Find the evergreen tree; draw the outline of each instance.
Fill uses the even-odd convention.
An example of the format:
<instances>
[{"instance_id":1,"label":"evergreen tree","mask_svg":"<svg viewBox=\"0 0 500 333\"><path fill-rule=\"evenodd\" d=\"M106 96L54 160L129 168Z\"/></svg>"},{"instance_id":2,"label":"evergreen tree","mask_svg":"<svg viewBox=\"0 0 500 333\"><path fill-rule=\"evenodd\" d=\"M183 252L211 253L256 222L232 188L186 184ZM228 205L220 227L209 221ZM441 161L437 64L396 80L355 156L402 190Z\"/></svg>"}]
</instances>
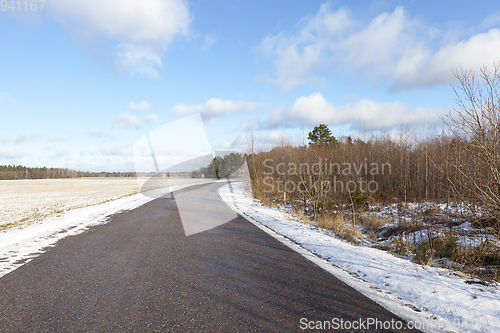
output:
<instances>
[{"instance_id":1,"label":"evergreen tree","mask_svg":"<svg viewBox=\"0 0 500 333\"><path fill-rule=\"evenodd\" d=\"M338 142L334 136L332 135L331 131L326 124L320 124L319 126L315 126L313 130L308 134L309 144L312 146L332 146L337 144Z\"/></svg>"}]
</instances>

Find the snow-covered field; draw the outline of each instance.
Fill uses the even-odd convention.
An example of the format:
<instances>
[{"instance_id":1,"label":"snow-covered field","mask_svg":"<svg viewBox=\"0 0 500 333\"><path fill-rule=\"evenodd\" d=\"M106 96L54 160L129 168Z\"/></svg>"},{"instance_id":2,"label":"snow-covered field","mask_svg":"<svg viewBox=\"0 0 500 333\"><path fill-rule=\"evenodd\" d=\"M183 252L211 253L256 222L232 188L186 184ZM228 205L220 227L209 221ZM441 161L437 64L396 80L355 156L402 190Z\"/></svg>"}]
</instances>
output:
<instances>
[{"instance_id":1,"label":"snow-covered field","mask_svg":"<svg viewBox=\"0 0 500 333\"><path fill-rule=\"evenodd\" d=\"M250 221L354 288L412 324L417 328L427 332L498 332L500 328L500 287L496 285L483 285L458 273L440 268L419 265L404 259L398 258L387 252L364 246L356 246L340 239L332 233L297 220L285 212L278 209L260 205L254 199L249 191L240 183L233 185L233 191L226 185L219 192L226 203Z\"/></svg>"},{"instance_id":2,"label":"snow-covered field","mask_svg":"<svg viewBox=\"0 0 500 333\"><path fill-rule=\"evenodd\" d=\"M141 192L141 187L148 178L75 178L73 179L52 179L30 180L0 180L0 230L5 230L14 227L22 227L45 219L49 217L60 216L71 210L100 204ZM172 185L192 182L198 180L192 179L173 179Z\"/></svg>"},{"instance_id":3,"label":"snow-covered field","mask_svg":"<svg viewBox=\"0 0 500 333\"><path fill-rule=\"evenodd\" d=\"M63 207L71 209L60 213L53 213L43 219L30 220L29 223L22 223L0 230L0 277L8 273L37 256L62 238L83 232L92 226L107 222L110 215L126 210L130 210L140 206L154 199L168 194L171 190L175 191L199 183L207 183L198 179L184 179L172 180L172 188L167 187L151 190L147 192L134 194L129 191L139 191L137 180L133 177L132 182L127 179L80 179L16 182L12 182L7 189L2 186L1 210L12 212L10 216L15 216L16 212L13 208L17 207L23 211L23 204L33 209L42 209L47 212L52 212L55 207ZM21 198L22 204L10 197L8 193L17 198ZM32 199L33 203L26 199L25 195Z\"/></svg>"}]
</instances>

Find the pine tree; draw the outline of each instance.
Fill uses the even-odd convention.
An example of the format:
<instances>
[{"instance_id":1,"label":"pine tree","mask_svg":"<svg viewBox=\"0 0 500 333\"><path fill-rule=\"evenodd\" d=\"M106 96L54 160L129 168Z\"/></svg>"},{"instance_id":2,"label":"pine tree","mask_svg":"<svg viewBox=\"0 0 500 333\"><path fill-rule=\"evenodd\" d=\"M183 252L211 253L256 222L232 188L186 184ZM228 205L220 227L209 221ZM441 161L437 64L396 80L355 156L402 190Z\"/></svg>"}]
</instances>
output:
<instances>
[{"instance_id":1,"label":"pine tree","mask_svg":"<svg viewBox=\"0 0 500 333\"><path fill-rule=\"evenodd\" d=\"M334 136L332 135L331 131L326 124L320 124L319 126L315 126L313 130L308 134L309 144L312 146L333 146L337 144L338 142Z\"/></svg>"}]
</instances>

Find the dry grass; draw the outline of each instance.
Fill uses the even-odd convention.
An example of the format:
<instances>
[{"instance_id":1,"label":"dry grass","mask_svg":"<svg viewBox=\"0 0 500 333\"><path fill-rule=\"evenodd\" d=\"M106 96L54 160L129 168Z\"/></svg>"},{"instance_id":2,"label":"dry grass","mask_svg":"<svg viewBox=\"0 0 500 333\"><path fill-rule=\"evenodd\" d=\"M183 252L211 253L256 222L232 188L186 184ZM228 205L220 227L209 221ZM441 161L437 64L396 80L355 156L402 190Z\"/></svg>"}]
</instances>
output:
<instances>
[{"instance_id":1,"label":"dry grass","mask_svg":"<svg viewBox=\"0 0 500 333\"><path fill-rule=\"evenodd\" d=\"M348 228L347 229L344 233L341 233L341 237L343 238L347 241L351 243L357 244L363 238L363 234L362 233L357 226L352 226Z\"/></svg>"},{"instance_id":2,"label":"dry grass","mask_svg":"<svg viewBox=\"0 0 500 333\"><path fill-rule=\"evenodd\" d=\"M310 222L309 219L308 215L303 211L305 210L300 209L296 211L292 213L292 215L299 220L303 222L307 222L308 223Z\"/></svg>"},{"instance_id":3,"label":"dry grass","mask_svg":"<svg viewBox=\"0 0 500 333\"><path fill-rule=\"evenodd\" d=\"M316 223L318 227L333 231L335 233L343 233L347 231L347 222L346 217L342 212L332 215L328 214L323 214L318 217Z\"/></svg>"},{"instance_id":4,"label":"dry grass","mask_svg":"<svg viewBox=\"0 0 500 333\"><path fill-rule=\"evenodd\" d=\"M368 230L374 232L384 227L389 224L389 221L374 214L366 213L364 213L360 215L359 219L363 227Z\"/></svg>"},{"instance_id":5,"label":"dry grass","mask_svg":"<svg viewBox=\"0 0 500 333\"><path fill-rule=\"evenodd\" d=\"M372 213L368 213L366 212L359 215L357 219L360 223L363 228L365 233L368 238L372 241L378 240L380 238L379 234L382 229L383 228L390 223L386 218L382 218Z\"/></svg>"},{"instance_id":6,"label":"dry grass","mask_svg":"<svg viewBox=\"0 0 500 333\"><path fill-rule=\"evenodd\" d=\"M353 226L351 218L347 215L342 212L339 213L332 215L323 214L318 217L316 224L318 227L330 230L337 234L348 242L357 244L364 237L358 226Z\"/></svg>"}]
</instances>

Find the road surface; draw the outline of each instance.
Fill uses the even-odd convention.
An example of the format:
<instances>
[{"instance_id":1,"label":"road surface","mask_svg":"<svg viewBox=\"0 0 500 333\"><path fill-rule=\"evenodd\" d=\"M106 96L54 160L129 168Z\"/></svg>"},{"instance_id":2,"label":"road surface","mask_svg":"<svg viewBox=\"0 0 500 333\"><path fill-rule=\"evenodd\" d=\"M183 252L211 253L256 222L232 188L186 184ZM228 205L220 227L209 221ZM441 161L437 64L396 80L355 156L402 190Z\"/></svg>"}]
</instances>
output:
<instances>
[{"instance_id":1,"label":"road surface","mask_svg":"<svg viewBox=\"0 0 500 333\"><path fill-rule=\"evenodd\" d=\"M305 327L317 326L317 321L353 321L367 324L366 320L396 321L400 319L268 235L240 216L221 226L189 236L185 236L176 201L187 197L193 199L193 212L201 208L195 197L222 203L216 192L221 183L191 187L175 193L176 200L166 198L157 199L134 210L113 215L108 223L95 227L82 234L61 239L56 246L14 271L0 278L0 332L302 332Z\"/></svg>"}]
</instances>

